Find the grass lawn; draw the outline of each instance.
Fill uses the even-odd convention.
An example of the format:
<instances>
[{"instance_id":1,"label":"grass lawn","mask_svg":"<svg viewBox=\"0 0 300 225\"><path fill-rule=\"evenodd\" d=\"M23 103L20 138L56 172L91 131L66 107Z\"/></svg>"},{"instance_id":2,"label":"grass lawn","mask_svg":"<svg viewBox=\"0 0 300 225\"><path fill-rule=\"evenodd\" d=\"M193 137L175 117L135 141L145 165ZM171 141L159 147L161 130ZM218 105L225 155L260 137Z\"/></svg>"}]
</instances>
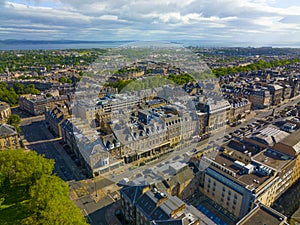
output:
<instances>
[{"instance_id":1,"label":"grass lawn","mask_svg":"<svg viewBox=\"0 0 300 225\"><path fill-rule=\"evenodd\" d=\"M15 187L8 190L4 193L0 193L0 199L4 198L4 201L1 200L2 204L0 204L0 224L3 225L14 225L21 224L22 219L26 218L30 215L27 210L26 205L28 202L29 195L25 192L25 187L20 186L22 187Z\"/></svg>"}]
</instances>

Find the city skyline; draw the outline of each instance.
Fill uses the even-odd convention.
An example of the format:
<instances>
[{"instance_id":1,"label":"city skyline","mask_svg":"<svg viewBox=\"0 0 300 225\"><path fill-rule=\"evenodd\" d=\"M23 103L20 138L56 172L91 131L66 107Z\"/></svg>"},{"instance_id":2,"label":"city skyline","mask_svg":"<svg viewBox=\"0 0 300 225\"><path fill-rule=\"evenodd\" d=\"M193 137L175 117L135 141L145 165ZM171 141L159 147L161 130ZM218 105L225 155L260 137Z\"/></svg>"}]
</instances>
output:
<instances>
[{"instance_id":1,"label":"city skyline","mask_svg":"<svg viewBox=\"0 0 300 225\"><path fill-rule=\"evenodd\" d=\"M8 39L55 40L61 39L78 40L110 41L129 40L139 40L143 41L154 40L158 41L162 40L177 41L175 40L207 41L219 43L229 43L244 45L270 45L299 46L300 28L300 3L296 1L270 0L217 0L212 5L210 1L202 0L190 0L183 3L177 0L163 1L126 1L122 0L106 1L100 1L91 0L83 2L74 0L70 1L58 0L47 1L43 0L31 1L22 0L6 1L0 0L1 15L0 40Z\"/></svg>"}]
</instances>

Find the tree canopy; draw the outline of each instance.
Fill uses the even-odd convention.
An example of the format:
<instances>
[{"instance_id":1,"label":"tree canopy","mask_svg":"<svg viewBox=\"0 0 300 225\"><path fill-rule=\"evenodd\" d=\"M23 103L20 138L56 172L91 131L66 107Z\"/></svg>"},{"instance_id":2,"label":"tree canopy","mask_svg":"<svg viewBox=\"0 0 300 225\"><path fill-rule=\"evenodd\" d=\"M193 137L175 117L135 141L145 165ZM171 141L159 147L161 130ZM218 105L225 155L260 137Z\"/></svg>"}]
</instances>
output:
<instances>
[{"instance_id":1,"label":"tree canopy","mask_svg":"<svg viewBox=\"0 0 300 225\"><path fill-rule=\"evenodd\" d=\"M87 224L81 212L69 198L69 194L68 185L57 176L53 175L54 161L47 159L33 151L26 152L23 150L10 150L6 151L0 151L0 224L31 224L74 224L85 225Z\"/></svg>"},{"instance_id":2,"label":"tree canopy","mask_svg":"<svg viewBox=\"0 0 300 225\"><path fill-rule=\"evenodd\" d=\"M0 101L2 101L6 102L12 106L18 104L18 101L19 95L24 94L40 94L40 90L36 89L34 84L30 84L25 87L22 83L16 83L12 86L14 87L9 88L5 82L0 82Z\"/></svg>"}]
</instances>

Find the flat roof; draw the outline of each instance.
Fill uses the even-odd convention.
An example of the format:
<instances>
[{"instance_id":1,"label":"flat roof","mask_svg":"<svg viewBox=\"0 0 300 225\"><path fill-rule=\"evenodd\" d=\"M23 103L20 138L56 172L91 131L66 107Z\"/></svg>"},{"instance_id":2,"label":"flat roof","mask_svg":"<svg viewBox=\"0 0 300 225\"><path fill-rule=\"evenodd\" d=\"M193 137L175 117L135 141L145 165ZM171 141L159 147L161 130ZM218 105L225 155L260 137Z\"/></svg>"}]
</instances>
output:
<instances>
[{"instance_id":1,"label":"flat roof","mask_svg":"<svg viewBox=\"0 0 300 225\"><path fill-rule=\"evenodd\" d=\"M293 148L295 152L295 156L296 155L300 153L300 129L297 130L288 136L283 139L284 140L279 141L279 143L283 143L281 144L285 145L289 146Z\"/></svg>"},{"instance_id":2,"label":"flat roof","mask_svg":"<svg viewBox=\"0 0 300 225\"><path fill-rule=\"evenodd\" d=\"M244 170L234 165L235 160L231 159L225 155L221 153L218 153L213 161L219 164L221 166L234 173L231 174L227 173L228 174L238 181L242 182L246 186L248 186L256 189L257 188L270 178L270 176L266 176L259 174L255 172L249 174L247 173L240 173ZM213 164L217 169L225 173L227 172L219 168Z\"/></svg>"},{"instance_id":3,"label":"flat roof","mask_svg":"<svg viewBox=\"0 0 300 225\"><path fill-rule=\"evenodd\" d=\"M261 164L263 164L272 168L276 170L280 170L288 163L292 160L292 157L289 156L280 152L270 149L266 149L253 157L252 159L257 162Z\"/></svg>"},{"instance_id":4,"label":"flat roof","mask_svg":"<svg viewBox=\"0 0 300 225\"><path fill-rule=\"evenodd\" d=\"M252 211L238 223L236 224L241 225L278 225L283 224L283 221L286 220L286 217L278 212L270 208L263 205L259 206Z\"/></svg>"}]
</instances>

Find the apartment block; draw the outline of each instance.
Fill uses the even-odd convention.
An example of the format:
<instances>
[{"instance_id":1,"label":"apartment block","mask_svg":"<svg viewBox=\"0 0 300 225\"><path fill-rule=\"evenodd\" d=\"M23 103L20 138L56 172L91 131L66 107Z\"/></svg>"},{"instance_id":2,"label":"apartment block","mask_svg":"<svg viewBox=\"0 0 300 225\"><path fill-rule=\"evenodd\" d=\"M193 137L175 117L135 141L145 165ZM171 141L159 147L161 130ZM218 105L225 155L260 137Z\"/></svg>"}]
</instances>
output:
<instances>
[{"instance_id":1,"label":"apartment block","mask_svg":"<svg viewBox=\"0 0 300 225\"><path fill-rule=\"evenodd\" d=\"M203 157L203 161L209 165L205 172L204 187L204 193L221 207L231 214L233 220L236 221L242 218L250 212L255 206L255 204L260 203L269 206L283 193L292 185L294 181L293 176L295 173L297 159L294 156L269 148L243 141L239 143L232 143L225 146L224 151L218 152L215 158Z\"/></svg>"},{"instance_id":2,"label":"apartment block","mask_svg":"<svg viewBox=\"0 0 300 225\"><path fill-rule=\"evenodd\" d=\"M202 224L205 225L212 224L210 225L216 224L211 220L198 210L192 206L186 204L176 196L172 196L161 191L154 187L144 186L130 186L121 189L121 197L122 211L125 218L130 224L135 225L152 225L175 224L198 225Z\"/></svg>"},{"instance_id":3,"label":"apartment block","mask_svg":"<svg viewBox=\"0 0 300 225\"><path fill-rule=\"evenodd\" d=\"M19 101L20 109L25 111L33 115L40 115L44 114L47 107L52 108L57 104L64 104L69 100L68 96L48 97L41 95L24 95L19 98Z\"/></svg>"}]
</instances>

